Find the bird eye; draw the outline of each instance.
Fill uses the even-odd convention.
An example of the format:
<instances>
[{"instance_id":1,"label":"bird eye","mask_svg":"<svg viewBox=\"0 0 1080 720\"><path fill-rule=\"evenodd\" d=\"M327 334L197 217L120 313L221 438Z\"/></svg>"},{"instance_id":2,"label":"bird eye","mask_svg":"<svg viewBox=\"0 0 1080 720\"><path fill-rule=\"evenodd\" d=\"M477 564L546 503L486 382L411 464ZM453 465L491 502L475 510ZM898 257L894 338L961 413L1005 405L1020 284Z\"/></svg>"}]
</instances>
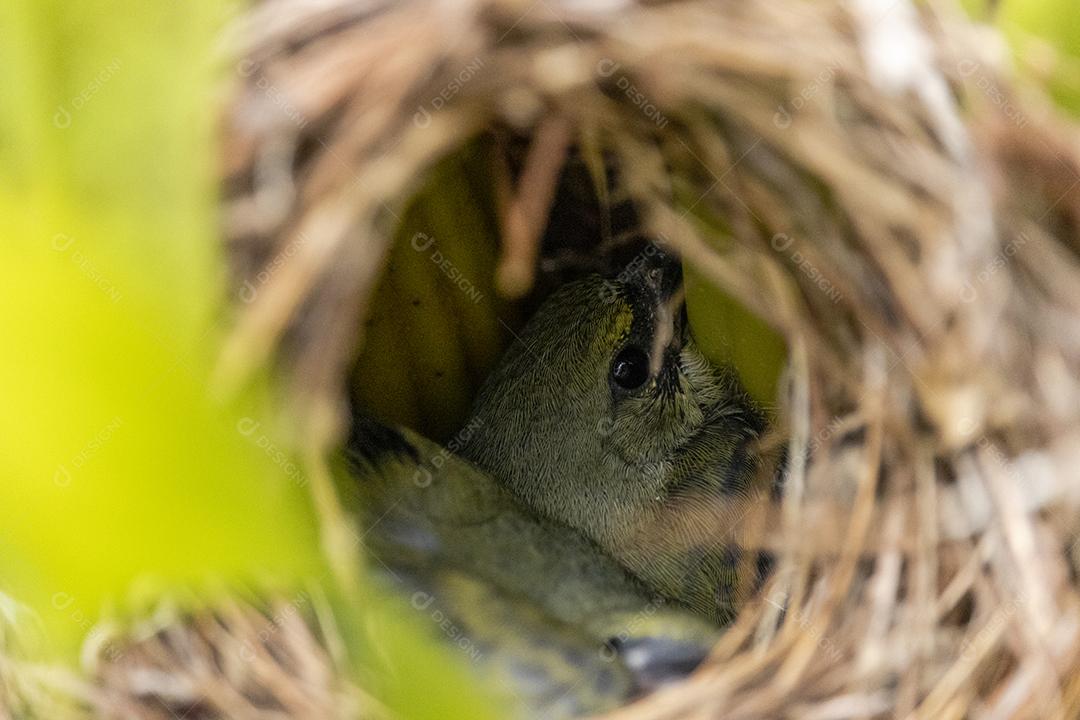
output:
<instances>
[{"instance_id":1,"label":"bird eye","mask_svg":"<svg viewBox=\"0 0 1080 720\"><path fill-rule=\"evenodd\" d=\"M612 364L610 373L613 381L620 387L627 390L633 390L643 385L649 379L649 358L643 350L635 346L628 346L618 354Z\"/></svg>"}]
</instances>

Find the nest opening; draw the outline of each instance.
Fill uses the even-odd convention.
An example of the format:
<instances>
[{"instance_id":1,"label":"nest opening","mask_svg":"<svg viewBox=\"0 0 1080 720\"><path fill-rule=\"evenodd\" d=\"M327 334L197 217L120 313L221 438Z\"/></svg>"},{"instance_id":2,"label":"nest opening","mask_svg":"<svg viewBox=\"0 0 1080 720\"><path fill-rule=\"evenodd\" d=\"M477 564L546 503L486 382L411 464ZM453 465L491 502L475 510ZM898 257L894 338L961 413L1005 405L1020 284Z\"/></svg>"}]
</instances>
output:
<instances>
[{"instance_id":1,"label":"nest opening","mask_svg":"<svg viewBox=\"0 0 1080 720\"><path fill-rule=\"evenodd\" d=\"M622 712L626 717L1075 716L1080 703L1080 606L1076 574L1080 455L1080 232L1080 157L1072 131L1026 88L1023 124L1005 114L1018 82L973 43L970 23L945 5L900 3L890 23L873 23L873 3L540 3L530 10L517 2L366 4L279 2L256 4L234 46L250 65L227 113L225 234L239 285L259 284L258 297L239 311L223 365L234 379L272 357L290 383L300 443L325 448L340 442L345 396L439 439L452 436L475 388L539 298L574 273L616 270L652 239L679 255L701 280L731 299L727 342L733 363L756 369L782 361L775 399L773 448L786 451L782 493L768 494L744 540L775 558L765 591L751 594L704 667L687 683L658 691ZM432 229L470 222L483 258L452 257L457 295L424 294L417 313L446 301L487 333L462 344L460 365L442 371L426 359L378 311L389 272L411 273ZM423 392L440 417L377 403L410 388L376 387L362 379L391 361L380 338L426 365ZM892 41L907 43L903 63L878 52ZM774 333L767 350L737 340ZM272 107L286 96L302 121ZM472 303L463 280L483 299Z\"/></svg>"}]
</instances>

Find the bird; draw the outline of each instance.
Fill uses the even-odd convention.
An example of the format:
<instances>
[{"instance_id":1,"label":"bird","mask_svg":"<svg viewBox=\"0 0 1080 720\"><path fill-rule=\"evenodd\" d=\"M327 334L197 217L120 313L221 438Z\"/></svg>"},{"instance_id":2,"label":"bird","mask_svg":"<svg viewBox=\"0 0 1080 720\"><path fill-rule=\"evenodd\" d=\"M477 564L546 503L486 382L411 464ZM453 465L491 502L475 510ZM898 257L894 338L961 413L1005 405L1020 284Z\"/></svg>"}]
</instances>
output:
<instances>
[{"instance_id":1,"label":"bird","mask_svg":"<svg viewBox=\"0 0 1080 720\"><path fill-rule=\"evenodd\" d=\"M478 677L528 717L577 717L611 710L659 686L685 676L702 662L719 636L720 628L679 603L656 593L579 532L565 524L537 516L491 476L454 452L408 429L383 425L358 410L346 441L341 472L337 473L339 495L358 525L364 554L376 580L425 616L433 639L458 647L477 670ZM474 420L456 436L462 444L481 429Z\"/></svg>"},{"instance_id":2,"label":"bird","mask_svg":"<svg viewBox=\"0 0 1080 720\"><path fill-rule=\"evenodd\" d=\"M655 593L675 601L720 624L730 621L737 610L738 524L751 505L764 495L753 478L763 462L755 447L767 424L763 413L743 389L734 370L711 363L697 347L687 320L680 261L673 255L650 246L616 277L593 275L562 285L542 304L480 388L466 425L476 429L461 443L460 455L495 479L535 515L579 531ZM767 569L767 558L757 558L758 579Z\"/></svg>"}]
</instances>

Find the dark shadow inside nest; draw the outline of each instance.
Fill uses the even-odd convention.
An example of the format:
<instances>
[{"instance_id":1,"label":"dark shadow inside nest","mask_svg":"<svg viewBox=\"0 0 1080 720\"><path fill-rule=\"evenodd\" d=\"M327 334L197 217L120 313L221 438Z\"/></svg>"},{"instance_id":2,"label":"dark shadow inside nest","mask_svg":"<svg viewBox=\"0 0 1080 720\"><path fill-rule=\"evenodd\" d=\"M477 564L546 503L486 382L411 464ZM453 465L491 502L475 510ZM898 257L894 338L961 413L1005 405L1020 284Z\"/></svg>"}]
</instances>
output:
<instances>
[{"instance_id":1,"label":"dark shadow inside nest","mask_svg":"<svg viewBox=\"0 0 1080 720\"><path fill-rule=\"evenodd\" d=\"M652 240L642 232L639 214L633 202L620 192L619 170L613 158L607 155L602 158L602 168L590 168L579 146L571 146L567 151L564 165L559 173L554 196L542 236L534 289L525 300L525 314L530 314L554 288L591 272L613 277L638 257ZM519 179L532 138L504 129L491 132L491 141L505 157L515 185Z\"/></svg>"}]
</instances>

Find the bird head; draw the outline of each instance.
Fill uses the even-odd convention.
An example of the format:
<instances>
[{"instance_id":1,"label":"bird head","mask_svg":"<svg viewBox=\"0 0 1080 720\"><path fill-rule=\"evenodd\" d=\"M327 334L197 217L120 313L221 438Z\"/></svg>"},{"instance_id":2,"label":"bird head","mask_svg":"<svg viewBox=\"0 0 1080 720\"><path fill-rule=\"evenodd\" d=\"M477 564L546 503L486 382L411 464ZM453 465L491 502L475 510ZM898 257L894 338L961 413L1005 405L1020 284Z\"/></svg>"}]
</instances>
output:
<instances>
[{"instance_id":1,"label":"bird head","mask_svg":"<svg viewBox=\"0 0 1080 720\"><path fill-rule=\"evenodd\" d=\"M718 602L712 589L698 587L706 576L718 573L709 541L733 519L731 498L745 495L754 464L753 441L763 429L763 420L731 371L712 365L697 348L689 328L683 300L680 264L673 258L655 249L642 255L615 279L595 275L564 285L544 302L479 392L469 425L473 430L461 453L492 475L535 512L581 531L653 586L692 604L710 606Z\"/></svg>"}]
</instances>

